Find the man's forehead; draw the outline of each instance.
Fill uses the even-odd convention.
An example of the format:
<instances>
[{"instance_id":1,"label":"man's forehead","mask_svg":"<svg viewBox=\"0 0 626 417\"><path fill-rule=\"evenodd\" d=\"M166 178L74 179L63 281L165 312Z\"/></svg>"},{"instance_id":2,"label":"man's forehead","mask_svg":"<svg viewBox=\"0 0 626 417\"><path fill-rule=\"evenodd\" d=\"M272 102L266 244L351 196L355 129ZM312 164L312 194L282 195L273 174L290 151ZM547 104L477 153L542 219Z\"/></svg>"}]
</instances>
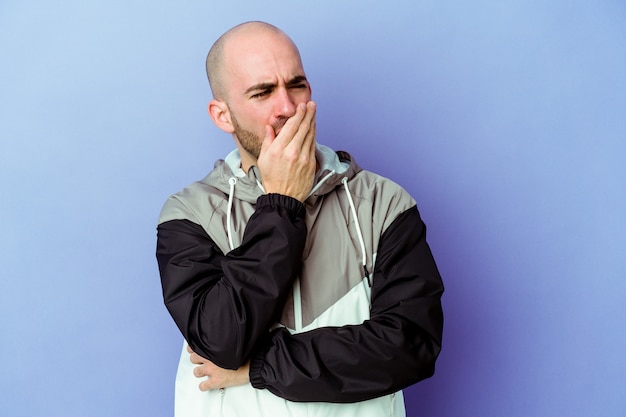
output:
<instances>
[{"instance_id":1,"label":"man's forehead","mask_svg":"<svg viewBox=\"0 0 626 417\"><path fill-rule=\"evenodd\" d=\"M296 77L303 77L305 73L298 53L295 48L267 48L262 48L242 49L238 51L233 50L226 62L225 70L235 80L251 85L259 83L274 83L287 82Z\"/></svg>"}]
</instances>

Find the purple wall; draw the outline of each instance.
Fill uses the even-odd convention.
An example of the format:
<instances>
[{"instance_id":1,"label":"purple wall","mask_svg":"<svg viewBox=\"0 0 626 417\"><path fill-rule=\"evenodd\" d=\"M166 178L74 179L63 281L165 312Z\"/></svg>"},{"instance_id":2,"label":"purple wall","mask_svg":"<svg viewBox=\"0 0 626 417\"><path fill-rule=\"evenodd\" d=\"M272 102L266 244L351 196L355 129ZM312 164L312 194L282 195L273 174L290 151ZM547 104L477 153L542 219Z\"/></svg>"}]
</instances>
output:
<instances>
[{"instance_id":1,"label":"purple wall","mask_svg":"<svg viewBox=\"0 0 626 417\"><path fill-rule=\"evenodd\" d=\"M429 240L445 280L445 343L435 377L406 390L409 416L623 416L626 411L626 306L626 24L626 8L621 1L471 2L467 6L438 1L398 2L351 1L337 2L254 1L156 3L152 2L12 1L0 4L0 184L2 207L0 224L0 416L171 416L173 380L181 339L162 303L154 253L156 217L166 196L207 172L232 146L231 139L212 126L205 110L209 95L202 62L211 42L228 27L245 20L264 19L284 28L299 44L318 106L318 141L351 152L363 166L396 180L414 195L429 229Z\"/></svg>"}]
</instances>

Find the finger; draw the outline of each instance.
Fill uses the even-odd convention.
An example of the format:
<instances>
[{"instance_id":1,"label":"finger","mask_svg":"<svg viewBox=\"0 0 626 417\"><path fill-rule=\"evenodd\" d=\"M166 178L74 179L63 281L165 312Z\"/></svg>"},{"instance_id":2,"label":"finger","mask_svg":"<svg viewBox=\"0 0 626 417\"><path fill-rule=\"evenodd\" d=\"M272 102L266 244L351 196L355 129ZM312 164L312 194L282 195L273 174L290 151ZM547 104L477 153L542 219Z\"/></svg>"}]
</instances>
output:
<instances>
[{"instance_id":1,"label":"finger","mask_svg":"<svg viewBox=\"0 0 626 417\"><path fill-rule=\"evenodd\" d=\"M294 135L293 140L285 147L292 147L299 151L310 149L311 141L313 140L315 131L310 129L315 126L314 125L316 109L316 105L314 101L310 101L306 104L304 117L298 126L298 128Z\"/></svg>"},{"instance_id":2,"label":"finger","mask_svg":"<svg viewBox=\"0 0 626 417\"><path fill-rule=\"evenodd\" d=\"M265 135L262 143L261 148L260 154L264 154L271 145L276 137L274 130L271 125L266 125L265 128Z\"/></svg>"},{"instance_id":3,"label":"finger","mask_svg":"<svg viewBox=\"0 0 626 417\"><path fill-rule=\"evenodd\" d=\"M307 150L312 154L314 154L315 148L316 124L315 113L316 115L316 104L313 102L308 102L311 103L310 113L309 129L305 138L303 145L303 149Z\"/></svg>"},{"instance_id":4,"label":"finger","mask_svg":"<svg viewBox=\"0 0 626 417\"><path fill-rule=\"evenodd\" d=\"M195 377L198 378L205 376L208 376L202 368L201 366L197 366L196 368L195 366L192 372Z\"/></svg>"},{"instance_id":5,"label":"finger","mask_svg":"<svg viewBox=\"0 0 626 417\"><path fill-rule=\"evenodd\" d=\"M315 139L316 135L316 124L315 119L309 132L310 138L308 145L309 146L308 150L311 158L315 159L316 141Z\"/></svg>"},{"instance_id":6,"label":"finger","mask_svg":"<svg viewBox=\"0 0 626 417\"><path fill-rule=\"evenodd\" d=\"M279 133L275 138L274 142L275 144L284 148L294 139L294 137L298 132L300 127L303 120L306 115L307 107L304 103L300 103L296 108L296 113L286 121Z\"/></svg>"},{"instance_id":7,"label":"finger","mask_svg":"<svg viewBox=\"0 0 626 417\"><path fill-rule=\"evenodd\" d=\"M195 353L192 353L190 356L190 361L195 364L202 364L204 361L202 357Z\"/></svg>"},{"instance_id":8,"label":"finger","mask_svg":"<svg viewBox=\"0 0 626 417\"><path fill-rule=\"evenodd\" d=\"M211 381L210 376L208 379L200 383L199 386L200 390L204 392L219 388L220 387L215 386L215 383Z\"/></svg>"},{"instance_id":9,"label":"finger","mask_svg":"<svg viewBox=\"0 0 626 417\"><path fill-rule=\"evenodd\" d=\"M307 104L307 110L305 116L301 125L306 131L307 136L311 131L314 135L315 129L316 103L310 100ZM310 139L310 137L305 137L305 139Z\"/></svg>"}]
</instances>

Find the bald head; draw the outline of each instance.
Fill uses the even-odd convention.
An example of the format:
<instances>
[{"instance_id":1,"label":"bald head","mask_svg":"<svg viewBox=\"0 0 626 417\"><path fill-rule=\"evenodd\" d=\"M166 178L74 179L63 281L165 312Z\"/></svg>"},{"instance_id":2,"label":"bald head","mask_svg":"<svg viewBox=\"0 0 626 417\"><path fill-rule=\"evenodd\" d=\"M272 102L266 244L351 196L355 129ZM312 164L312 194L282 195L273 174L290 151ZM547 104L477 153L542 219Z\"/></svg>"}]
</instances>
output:
<instances>
[{"instance_id":1,"label":"bald head","mask_svg":"<svg viewBox=\"0 0 626 417\"><path fill-rule=\"evenodd\" d=\"M230 29L217 39L211 48L207 56L206 63L206 70L213 97L219 100L225 100L227 95L225 65L228 58L238 53L238 47L243 41L255 39L261 39L271 37L278 37L283 38L290 43L298 54L297 48L291 39L282 31L278 28L268 23L257 21L252 21L240 24Z\"/></svg>"}]
</instances>

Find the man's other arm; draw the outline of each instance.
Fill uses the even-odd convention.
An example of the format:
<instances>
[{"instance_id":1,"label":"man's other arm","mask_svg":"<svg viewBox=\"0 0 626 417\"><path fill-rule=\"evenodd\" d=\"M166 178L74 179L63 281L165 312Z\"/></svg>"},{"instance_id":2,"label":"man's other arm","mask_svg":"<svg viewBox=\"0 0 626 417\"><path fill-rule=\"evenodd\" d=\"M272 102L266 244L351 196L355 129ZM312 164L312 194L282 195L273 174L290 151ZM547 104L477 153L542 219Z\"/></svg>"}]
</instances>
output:
<instances>
[{"instance_id":1,"label":"man's other arm","mask_svg":"<svg viewBox=\"0 0 626 417\"><path fill-rule=\"evenodd\" d=\"M432 375L436 359L441 349L443 322L443 314L440 300L443 292L443 284L430 250L426 242L426 228L414 206L398 216L381 237L373 278L371 318L362 324L339 327L325 327L294 335L283 329L275 330L265 346L253 356L250 365L250 379L254 387L268 390L281 397L294 401L356 402L395 392Z\"/></svg>"}]
</instances>

